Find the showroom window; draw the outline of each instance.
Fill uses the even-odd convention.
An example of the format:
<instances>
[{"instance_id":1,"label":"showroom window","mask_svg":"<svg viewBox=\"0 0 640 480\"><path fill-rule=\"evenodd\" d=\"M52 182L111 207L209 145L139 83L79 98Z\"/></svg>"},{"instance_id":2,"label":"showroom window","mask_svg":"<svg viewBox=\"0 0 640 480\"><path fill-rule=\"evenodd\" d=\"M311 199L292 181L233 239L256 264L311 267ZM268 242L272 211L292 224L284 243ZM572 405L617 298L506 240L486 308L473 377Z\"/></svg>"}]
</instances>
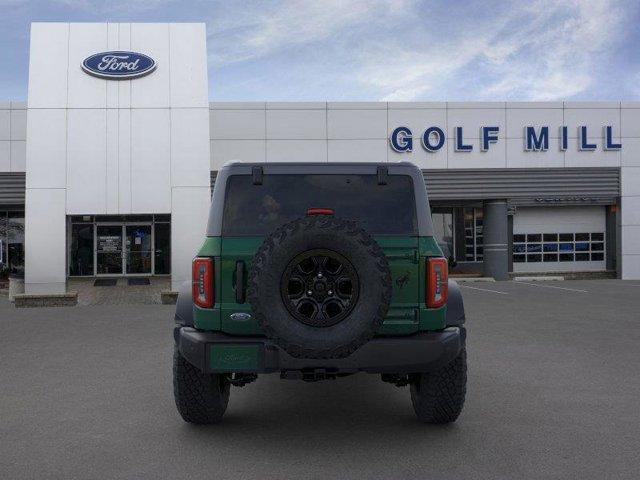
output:
<instances>
[{"instance_id":1,"label":"showroom window","mask_svg":"<svg viewBox=\"0 0 640 480\"><path fill-rule=\"evenodd\" d=\"M432 211L432 220L435 236L442 251L444 256L449 259L454 259L455 252L454 251L454 217L452 208L442 209L434 208Z\"/></svg>"},{"instance_id":2,"label":"showroom window","mask_svg":"<svg viewBox=\"0 0 640 480\"><path fill-rule=\"evenodd\" d=\"M130 215L72 216L70 220L69 241L69 276L89 276L102 275L109 276L132 275L163 275L171 273L171 230L170 215L158 214L154 215Z\"/></svg>"},{"instance_id":3,"label":"showroom window","mask_svg":"<svg viewBox=\"0 0 640 480\"><path fill-rule=\"evenodd\" d=\"M0 211L0 276L12 273L24 273L24 211Z\"/></svg>"},{"instance_id":4,"label":"showroom window","mask_svg":"<svg viewBox=\"0 0 640 480\"><path fill-rule=\"evenodd\" d=\"M479 262L483 261L483 210L480 208L463 208L465 239L465 261L472 262Z\"/></svg>"},{"instance_id":5,"label":"showroom window","mask_svg":"<svg viewBox=\"0 0 640 480\"><path fill-rule=\"evenodd\" d=\"M537 233L513 234L513 263L566 262L605 261L605 232L590 232L588 233Z\"/></svg>"}]
</instances>

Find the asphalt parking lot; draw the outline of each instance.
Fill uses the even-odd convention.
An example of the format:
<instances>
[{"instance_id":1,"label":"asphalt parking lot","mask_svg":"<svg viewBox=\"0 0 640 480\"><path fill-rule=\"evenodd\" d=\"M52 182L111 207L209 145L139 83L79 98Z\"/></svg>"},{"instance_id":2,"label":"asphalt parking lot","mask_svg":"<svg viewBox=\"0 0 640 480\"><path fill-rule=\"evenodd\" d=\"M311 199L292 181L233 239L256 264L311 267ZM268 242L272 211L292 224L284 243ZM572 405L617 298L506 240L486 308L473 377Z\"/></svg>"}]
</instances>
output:
<instances>
[{"instance_id":1,"label":"asphalt parking lot","mask_svg":"<svg viewBox=\"0 0 640 480\"><path fill-rule=\"evenodd\" d=\"M334 381L309 384L265 376L243 389L233 389L225 422L213 427L194 427L181 422L173 404L171 380L172 307L139 305L15 310L0 296L0 478L66 479L201 478L229 479L340 478L386 479L395 478L499 479L552 478L606 479L637 478L640 470L640 281L593 280L589 281L467 283L462 287L468 318L469 381L466 408L456 424L444 427L420 425L414 418L407 389L400 389L363 374Z\"/></svg>"}]
</instances>

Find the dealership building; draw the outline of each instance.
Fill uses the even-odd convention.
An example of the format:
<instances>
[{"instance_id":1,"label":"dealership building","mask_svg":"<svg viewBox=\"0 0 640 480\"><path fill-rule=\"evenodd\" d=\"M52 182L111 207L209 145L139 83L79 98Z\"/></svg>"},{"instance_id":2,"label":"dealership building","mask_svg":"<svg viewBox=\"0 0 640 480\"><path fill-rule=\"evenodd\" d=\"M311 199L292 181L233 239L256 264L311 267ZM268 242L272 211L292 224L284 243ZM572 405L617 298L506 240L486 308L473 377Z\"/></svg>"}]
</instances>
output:
<instances>
[{"instance_id":1,"label":"dealership building","mask_svg":"<svg viewBox=\"0 0 640 480\"><path fill-rule=\"evenodd\" d=\"M228 162L282 162L413 162L424 171L435 228L444 251L455 261L454 271L480 273L501 279L519 273L572 272L640 280L640 102L274 102L210 103L205 24L95 23L35 23L31 25L28 101L0 101L0 264L14 272L24 272L27 294L65 293L69 277L170 276L173 290L190 276L190 261L203 238L215 174Z\"/></svg>"}]
</instances>

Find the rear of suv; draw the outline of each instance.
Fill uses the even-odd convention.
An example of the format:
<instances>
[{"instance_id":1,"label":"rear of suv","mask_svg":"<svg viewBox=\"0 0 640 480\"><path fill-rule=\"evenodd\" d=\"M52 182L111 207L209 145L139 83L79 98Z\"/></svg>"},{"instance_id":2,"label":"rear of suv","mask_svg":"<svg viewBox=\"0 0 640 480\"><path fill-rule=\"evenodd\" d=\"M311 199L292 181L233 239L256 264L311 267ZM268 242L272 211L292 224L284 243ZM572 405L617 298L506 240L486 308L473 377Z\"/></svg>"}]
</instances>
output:
<instances>
[{"instance_id":1,"label":"rear of suv","mask_svg":"<svg viewBox=\"0 0 640 480\"><path fill-rule=\"evenodd\" d=\"M448 277L448 265L434 236L427 194L421 171L410 163L385 164L363 163L319 164L298 163L276 164L231 164L223 167L216 180L206 237L192 265L192 281L180 291L175 318L174 391L177 408L186 422L215 423L221 420L228 404L230 386L243 386L255 380L259 374L279 373L281 378L311 381L341 377L360 372L380 374L383 381L410 388L413 407L419 419L428 423L454 422L462 410L466 389L465 315L459 288Z\"/></svg>"}]
</instances>

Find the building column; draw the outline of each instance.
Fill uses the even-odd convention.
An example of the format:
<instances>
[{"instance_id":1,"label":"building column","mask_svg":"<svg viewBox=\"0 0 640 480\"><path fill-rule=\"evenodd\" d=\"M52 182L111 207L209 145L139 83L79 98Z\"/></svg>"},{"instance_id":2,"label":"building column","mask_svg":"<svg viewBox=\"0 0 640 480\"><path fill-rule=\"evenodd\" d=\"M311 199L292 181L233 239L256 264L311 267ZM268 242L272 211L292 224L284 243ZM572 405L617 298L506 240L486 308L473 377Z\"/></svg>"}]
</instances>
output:
<instances>
[{"instance_id":1,"label":"building column","mask_svg":"<svg viewBox=\"0 0 640 480\"><path fill-rule=\"evenodd\" d=\"M507 200L492 200L484 202L483 206L484 210L483 219L483 240L484 274L487 277L492 277L496 280L508 280L509 259L508 244L508 227L507 204Z\"/></svg>"},{"instance_id":2,"label":"building column","mask_svg":"<svg viewBox=\"0 0 640 480\"><path fill-rule=\"evenodd\" d=\"M65 203L65 190L52 188L27 188L26 193L25 216L25 294L60 294L66 292L66 226Z\"/></svg>"}]
</instances>

